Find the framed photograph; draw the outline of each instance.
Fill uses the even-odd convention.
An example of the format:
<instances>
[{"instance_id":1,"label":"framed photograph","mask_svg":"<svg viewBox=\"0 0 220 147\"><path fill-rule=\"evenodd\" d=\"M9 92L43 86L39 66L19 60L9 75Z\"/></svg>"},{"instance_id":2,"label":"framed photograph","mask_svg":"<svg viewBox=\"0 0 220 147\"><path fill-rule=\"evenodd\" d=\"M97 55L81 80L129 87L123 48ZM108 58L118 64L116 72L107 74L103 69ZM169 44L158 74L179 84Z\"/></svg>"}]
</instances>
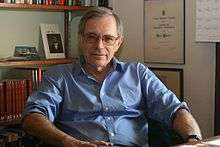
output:
<instances>
[{"instance_id":1,"label":"framed photograph","mask_svg":"<svg viewBox=\"0 0 220 147\"><path fill-rule=\"evenodd\" d=\"M65 52L63 44L63 40L61 34L59 30L58 24L40 24L40 27L42 39L43 42L44 52L46 59L55 58L65 58Z\"/></svg>"},{"instance_id":2,"label":"framed photograph","mask_svg":"<svg viewBox=\"0 0 220 147\"><path fill-rule=\"evenodd\" d=\"M157 76L168 88L169 89L175 93L178 98L182 101L183 101L183 95L184 97L183 92L183 69L166 68L157 68L149 67L150 70L154 72Z\"/></svg>"},{"instance_id":3,"label":"framed photograph","mask_svg":"<svg viewBox=\"0 0 220 147\"><path fill-rule=\"evenodd\" d=\"M36 59L40 59L40 58L37 52L36 47L24 46L15 46L14 57L18 58L17 59L21 58L20 59L32 60Z\"/></svg>"},{"instance_id":4,"label":"framed photograph","mask_svg":"<svg viewBox=\"0 0 220 147\"><path fill-rule=\"evenodd\" d=\"M185 48L184 41L185 43L184 30L184 0L146 0L145 3L145 41L144 58L145 62L152 63L157 63L178 64L185 64Z\"/></svg>"}]
</instances>

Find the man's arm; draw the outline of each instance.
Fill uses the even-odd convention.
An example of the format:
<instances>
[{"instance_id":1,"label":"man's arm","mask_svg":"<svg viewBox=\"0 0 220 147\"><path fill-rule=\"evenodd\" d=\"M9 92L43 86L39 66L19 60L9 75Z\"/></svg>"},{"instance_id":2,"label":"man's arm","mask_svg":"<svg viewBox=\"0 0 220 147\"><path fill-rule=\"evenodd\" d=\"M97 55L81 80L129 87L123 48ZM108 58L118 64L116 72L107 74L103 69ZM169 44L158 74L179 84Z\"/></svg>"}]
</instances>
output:
<instances>
[{"instance_id":1,"label":"man's arm","mask_svg":"<svg viewBox=\"0 0 220 147\"><path fill-rule=\"evenodd\" d=\"M197 141L197 140L192 138L188 139L187 139L189 135L194 135L198 136L199 139L202 139L202 137L200 129L195 119L194 118L187 110L183 109L179 109L179 111L178 109L175 115L175 117L173 121L173 126L174 130L182 136L184 140L188 142Z\"/></svg>"},{"instance_id":2,"label":"man's arm","mask_svg":"<svg viewBox=\"0 0 220 147\"><path fill-rule=\"evenodd\" d=\"M23 129L29 134L34 136L40 139L46 143L59 147L97 147L97 145L101 145L110 146L113 144L102 141L87 142L78 140L60 130L54 126L52 122L51 122L44 116L38 113L33 113L25 117L24 118L23 125Z\"/></svg>"}]
</instances>

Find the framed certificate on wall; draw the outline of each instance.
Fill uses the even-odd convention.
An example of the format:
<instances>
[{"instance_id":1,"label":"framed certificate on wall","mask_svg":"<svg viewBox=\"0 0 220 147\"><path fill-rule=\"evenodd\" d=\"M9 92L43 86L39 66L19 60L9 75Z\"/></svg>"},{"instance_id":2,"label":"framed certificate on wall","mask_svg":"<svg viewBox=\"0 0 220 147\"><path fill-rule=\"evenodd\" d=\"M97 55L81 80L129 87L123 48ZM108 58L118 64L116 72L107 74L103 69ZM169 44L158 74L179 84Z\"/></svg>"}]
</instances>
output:
<instances>
[{"instance_id":1,"label":"framed certificate on wall","mask_svg":"<svg viewBox=\"0 0 220 147\"><path fill-rule=\"evenodd\" d=\"M181 64L185 64L185 55L184 38L185 40L184 33L184 0L149 0L145 2L145 41L144 58L145 62L154 63L162 63Z\"/></svg>"}]
</instances>

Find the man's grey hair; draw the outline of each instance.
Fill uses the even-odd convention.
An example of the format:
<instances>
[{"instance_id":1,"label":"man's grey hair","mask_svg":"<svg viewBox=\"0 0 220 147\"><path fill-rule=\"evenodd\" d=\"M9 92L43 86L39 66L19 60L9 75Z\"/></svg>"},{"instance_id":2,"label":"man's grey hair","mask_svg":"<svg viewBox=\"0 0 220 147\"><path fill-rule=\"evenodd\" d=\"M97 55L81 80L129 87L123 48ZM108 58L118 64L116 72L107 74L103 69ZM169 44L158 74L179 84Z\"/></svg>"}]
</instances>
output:
<instances>
[{"instance_id":1,"label":"man's grey hair","mask_svg":"<svg viewBox=\"0 0 220 147\"><path fill-rule=\"evenodd\" d=\"M78 34L79 36L83 36L84 34L85 26L88 20L91 19L99 17L109 16L113 16L114 17L116 21L117 29L118 36L123 37L123 27L122 22L118 16L117 14L116 14L111 10L107 8L103 7L93 7L89 9L82 17L79 23L78 29L79 27Z\"/></svg>"}]
</instances>

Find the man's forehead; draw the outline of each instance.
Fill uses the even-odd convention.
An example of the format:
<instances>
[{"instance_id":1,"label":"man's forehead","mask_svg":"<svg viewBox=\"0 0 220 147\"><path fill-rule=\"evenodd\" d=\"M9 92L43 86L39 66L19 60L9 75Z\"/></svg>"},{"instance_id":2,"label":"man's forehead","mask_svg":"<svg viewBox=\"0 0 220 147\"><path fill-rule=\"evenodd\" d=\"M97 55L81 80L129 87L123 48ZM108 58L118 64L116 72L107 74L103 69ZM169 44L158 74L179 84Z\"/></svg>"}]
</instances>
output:
<instances>
[{"instance_id":1,"label":"man's forehead","mask_svg":"<svg viewBox=\"0 0 220 147\"><path fill-rule=\"evenodd\" d=\"M108 34L111 35L116 33L117 35L117 27L116 22L113 16L106 16L104 17L97 17L92 19L88 19L85 25L84 33L93 33L97 34L104 33L108 35Z\"/></svg>"}]
</instances>

